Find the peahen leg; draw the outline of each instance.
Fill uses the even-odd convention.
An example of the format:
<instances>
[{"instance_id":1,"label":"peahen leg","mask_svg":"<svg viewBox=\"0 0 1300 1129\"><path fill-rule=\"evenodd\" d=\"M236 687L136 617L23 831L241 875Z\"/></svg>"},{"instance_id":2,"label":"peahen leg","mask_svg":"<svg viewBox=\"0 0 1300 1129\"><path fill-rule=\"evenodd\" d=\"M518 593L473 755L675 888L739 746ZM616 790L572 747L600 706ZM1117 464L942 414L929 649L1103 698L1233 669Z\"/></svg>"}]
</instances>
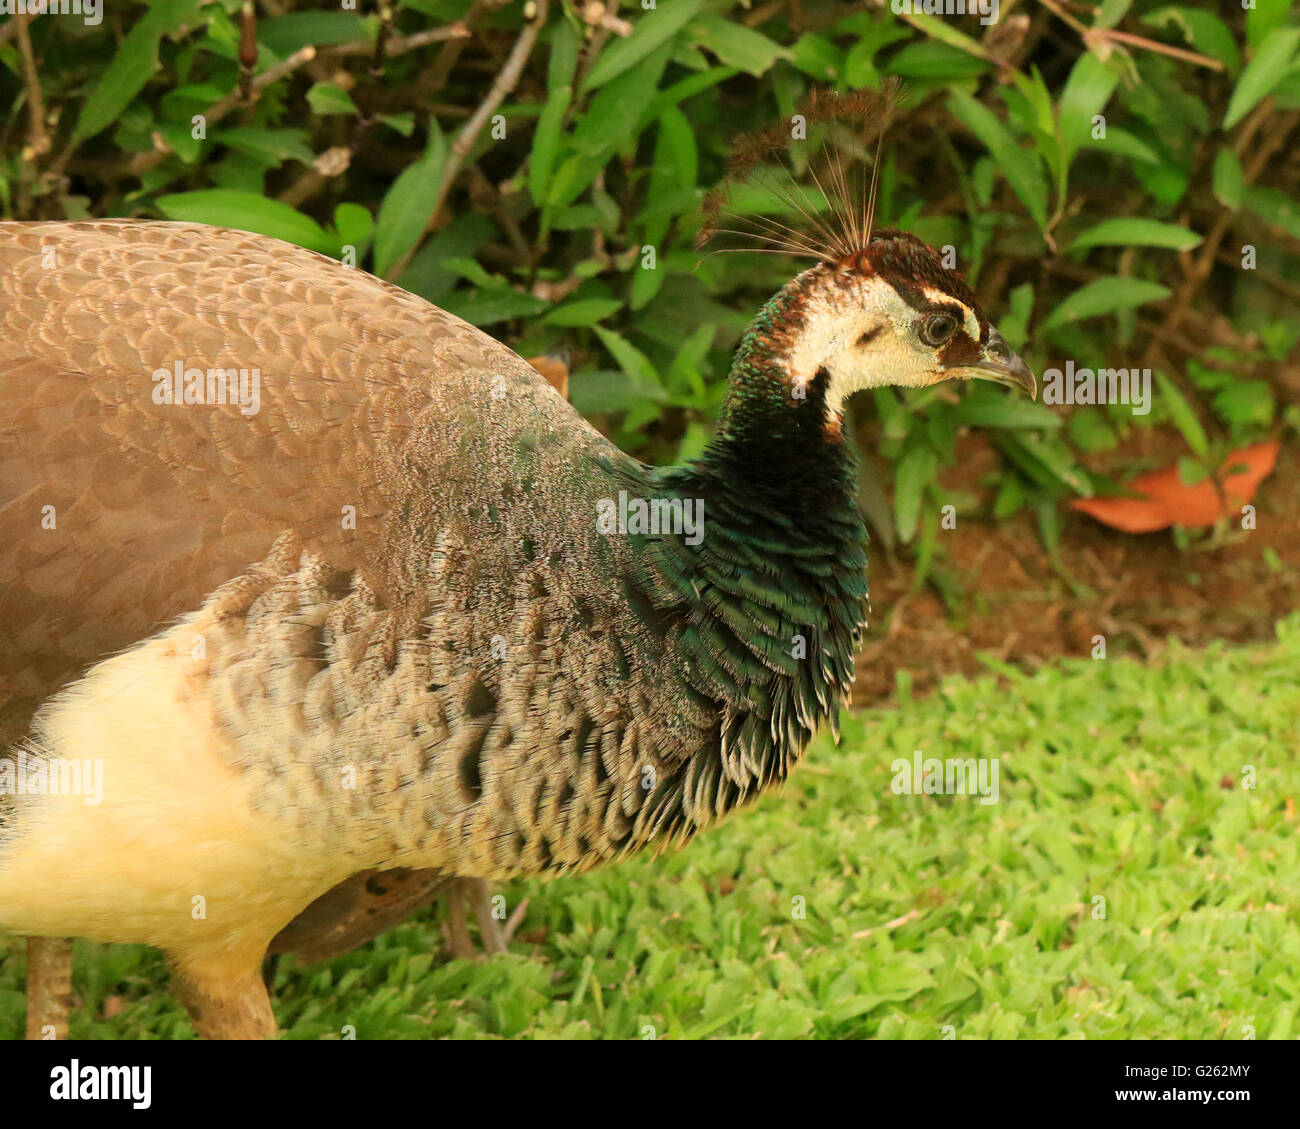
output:
<instances>
[{"instance_id":1,"label":"peahen leg","mask_svg":"<svg viewBox=\"0 0 1300 1129\"><path fill-rule=\"evenodd\" d=\"M466 959L479 955L468 932L466 908L472 909L480 927L483 951L492 956L507 951L507 940L500 923L493 917L491 904L492 888L484 879L452 878L433 870L396 869L387 871L365 871L351 877L316 900L277 935L270 945L270 954L293 953L306 962L332 958L365 943L443 895L448 897L449 919L447 930L448 947L454 957Z\"/></svg>"},{"instance_id":2,"label":"peahen leg","mask_svg":"<svg viewBox=\"0 0 1300 1129\"><path fill-rule=\"evenodd\" d=\"M394 926L435 899L455 881L434 870L395 869L388 871L367 871L356 874L318 898L276 936L270 946L270 954L293 953L306 962L329 959L358 947Z\"/></svg>"},{"instance_id":3,"label":"peahen leg","mask_svg":"<svg viewBox=\"0 0 1300 1129\"><path fill-rule=\"evenodd\" d=\"M233 974L228 967L173 963L172 988L188 1012L197 1034L202 1038L213 1040L273 1039L278 1031L266 989L261 977L258 963L254 962L252 967Z\"/></svg>"},{"instance_id":4,"label":"peahen leg","mask_svg":"<svg viewBox=\"0 0 1300 1129\"><path fill-rule=\"evenodd\" d=\"M493 916L491 904L491 886L483 879L462 879L459 884L463 895L474 911L479 924L484 952L490 956L502 954L508 950L504 933L497 919Z\"/></svg>"},{"instance_id":5,"label":"peahen leg","mask_svg":"<svg viewBox=\"0 0 1300 1129\"><path fill-rule=\"evenodd\" d=\"M68 1023L72 1000L71 970L72 960L72 943L67 939L30 937L27 941L27 1017L26 1036L28 1040L67 1039Z\"/></svg>"}]
</instances>

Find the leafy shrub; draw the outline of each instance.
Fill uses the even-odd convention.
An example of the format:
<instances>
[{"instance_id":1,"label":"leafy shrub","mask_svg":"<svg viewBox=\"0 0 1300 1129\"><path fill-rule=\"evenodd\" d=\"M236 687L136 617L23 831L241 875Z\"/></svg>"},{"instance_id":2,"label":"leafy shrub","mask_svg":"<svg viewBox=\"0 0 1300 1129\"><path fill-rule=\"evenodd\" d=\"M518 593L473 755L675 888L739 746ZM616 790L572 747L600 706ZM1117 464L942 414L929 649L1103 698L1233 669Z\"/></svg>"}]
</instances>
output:
<instances>
[{"instance_id":1,"label":"leafy shrub","mask_svg":"<svg viewBox=\"0 0 1300 1129\"><path fill-rule=\"evenodd\" d=\"M878 390L862 414L866 437L892 469L894 504L871 515L900 539L931 552L939 504L980 508L977 494L944 492L935 482L964 428L986 428L1003 461L988 504L996 520L1030 507L1054 547L1060 497L1112 490L1103 457L1141 428L1176 426L1203 473L1234 446L1300 423L1296 387L1282 378L1300 336L1300 226L1292 136L1300 116L1300 30L1286 0L1256 0L1251 9L1105 0L1086 23L1061 6L1003 3L995 24L828 3L738 5L729 0L658 0L611 12L601 5L480 0L405 0L391 19L342 9L267 12L245 29L238 0L161 0L109 6L97 27L69 15L4 25L0 56L8 105L0 193L6 214L17 218L137 215L201 221L256 230L359 263L508 340L525 355L571 349L573 402L629 449L652 461L689 457L706 443L735 342L758 307L795 269L779 256L703 256L693 248L703 193L720 178L733 135L790 115L812 86L848 92L897 74L910 90L885 146L877 218L950 249L1005 335L1038 371L1065 364L1146 366L1158 371L1152 412L1135 416L1124 406L1068 411L982 389ZM821 140L816 131L790 155L796 173ZM861 141L837 135L835 145L867 160ZM382 69L372 70L376 38L385 40Z\"/></svg>"}]
</instances>

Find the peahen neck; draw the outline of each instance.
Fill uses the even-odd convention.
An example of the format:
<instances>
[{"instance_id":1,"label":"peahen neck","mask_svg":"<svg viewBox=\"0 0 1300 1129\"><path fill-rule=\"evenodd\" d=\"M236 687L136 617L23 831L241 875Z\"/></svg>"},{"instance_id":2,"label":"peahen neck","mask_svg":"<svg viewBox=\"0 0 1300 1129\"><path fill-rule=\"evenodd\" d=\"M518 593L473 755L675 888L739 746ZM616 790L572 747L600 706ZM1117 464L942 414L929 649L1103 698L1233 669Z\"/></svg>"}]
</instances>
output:
<instances>
[{"instance_id":1,"label":"peahen neck","mask_svg":"<svg viewBox=\"0 0 1300 1129\"><path fill-rule=\"evenodd\" d=\"M704 806L682 814L699 826L785 776L822 721L835 722L853 680L853 658L867 614L865 528L856 505L856 462L837 425L827 426L824 373L796 383L790 368L804 297L797 280L767 303L742 340L733 362L730 390L715 438L697 460L682 467L654 472L657 487L678 496L703 500L704 536L694 548L675 540L667 547L660 574L678 600L683 675L692 691L720 707L719 752L689 767L682 799ZM791 395L796 384L802 385L804 396Z\"/></svg>"},{"instance_id":2,"label":"peahen neck","mask_svg":"<svg viewBox=\"0 0 1300 1129\"><path fill-rule=\"evenodd\" d=\"M827 411L827 372L796 372L799 336L806 323L805 309L811 300L807 278L801 274L769 300L752 323L737 348L729 379L729 388L714 440L697 462L696 469L758 492L765 502L780 504L782 509L802 513L819 501L836 502L855 493L856 464L851 449L843 442L838 415Z\"/></svg>"}]
</instances>

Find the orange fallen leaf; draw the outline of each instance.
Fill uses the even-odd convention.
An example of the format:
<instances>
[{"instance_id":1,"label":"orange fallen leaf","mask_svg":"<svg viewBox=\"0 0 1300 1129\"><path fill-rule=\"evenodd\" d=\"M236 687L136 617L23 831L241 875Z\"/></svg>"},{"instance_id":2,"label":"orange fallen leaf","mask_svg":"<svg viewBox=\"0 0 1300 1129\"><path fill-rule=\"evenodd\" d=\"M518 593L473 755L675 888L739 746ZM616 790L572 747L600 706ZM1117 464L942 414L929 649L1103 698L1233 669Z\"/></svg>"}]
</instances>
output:
<instances>
[{"instance_id":1,"label":"orange fallen leaf","mask_svg":"<svg viewBox=\"0 0 1300 1129\"><path fill-rule=\"evenodd\" d=\"M1239 514L1241 507L1251 501L1260 483L1274 468L1280 443L1273 441L1253 445L1229 454L1214 478L1207 478L1192 486L1181 481L1176 465L1137 476L1127 487L1136 497L1078 498L1071 501L1073 508L1089 515L1108 527L1131 533L1152 532L1177 524L1186 527L1207 527L1226 516Z\"/></svg>"},{"instance_id":2,"label":"orange fallen leaf","mask_svg":"<svg viewBox=\"0 0 1300 1129\"><path fill-rule=\"evenodd\" d=\"M568 363L556 357L548 356L528 358L528 363L546 379L564 398L568 399L569 375Z\"/></svg>"}]
</instances>

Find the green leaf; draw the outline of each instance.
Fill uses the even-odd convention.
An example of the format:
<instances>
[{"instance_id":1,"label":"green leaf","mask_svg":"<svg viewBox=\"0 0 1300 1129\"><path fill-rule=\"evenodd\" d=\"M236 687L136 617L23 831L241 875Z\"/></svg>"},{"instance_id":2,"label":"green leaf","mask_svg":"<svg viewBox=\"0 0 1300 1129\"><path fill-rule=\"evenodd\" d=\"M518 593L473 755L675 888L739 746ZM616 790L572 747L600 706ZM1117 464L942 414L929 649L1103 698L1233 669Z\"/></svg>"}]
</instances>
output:
<instances>
[{"instance_id":1,"label":"green leaf","mask_svg":"<svg viewBox=\"0 0 1300 1129\"><path fill-rule=\"evenodd\" d=\"M117 120L122 112L145 85L159 67L158 50L161 37L185 26L203 22L199 12L200 0L157 0L145 15L138 19L120 44L93 91L84 102L71 138L72 146L96 134Z\"/></svg>"},{"instance_id":2,"label":"green leaf","mask_svg":"<svg viewBox=\"0 0 1300 1129\"><path fill-rule=\"evenodd\" d=\"M676 457L676 462L683 463L696 459L703 453L713 435L712 429L693 419L688 425L679 445Z\"/></svg>"},{"instance_id":3,"label":"green leaf","mask_svg":"<svg viewBox=\"0 0 1300 1129\"><path fill-rule=\"evenodd\" d=\"M410 137L414 133L415 123L415 117L413 111L406 111L396 114L380 114L376 116L379 121L404 137Z\"/></svg>"},{"instance_id":4,"label":"green leaf","mask_svg":"<svg viewBox=\"0 0 1300 1129\"><path fill-rule=\"evenodd\" d=\"M1294 64L1297 44L1300 44L1300 28L1286 27L1271 32L1241 73L1228 104L1222 127L1229 130L1239 122L1288 75Z\"/></svg>"},{"instance_id":5,"label":"green leaf","mask_svg":"<svg viewBox=\"0 0 1300 1129\"><path fill-rule=\"evenodd\" d=\"M1162 300L1170 295L1170 290L1161 284L1123 276L1107 276L1090 282L1072 293L1059 303L1043 324L1044 330L1076 321L1134 308L1148 302Z\"/></svg>"},{"instance_id":6,"label":"green leaf","mask_svg":"<svg viewBox=\"0 0 1300 1129\"><path fill-rule=\"evenodd\" d=\"M419 241L433 212L439 191L448 148L436 121L431 116L429 124L430 136L425 154L406 168L390 186L381 203L375 229L374 268L376 274L381 276Z\"/></svg>"},{"instance_id":7,"label":"green leaf","mask_svg":"<svg viewBox=\"0 0 1300 1129\"><path fill-rule=\"evenodd\" d=\"M1159 153L1132 133L1120 127L1107 123L1105 138L1093 138L1090 133L1082 139L1080 148L1095 149L1105 149L1108 153L1128 157L1145 164L1160 165L1162 159Z\"/></svg>"},{"instance_id":8,"label":"green leaf","mask_svg":"<svg viewBox=\"0 0 1300 1129\"><path fill-rule=\"evenodd\" d=\"M1022 429L1059 429L1062 425L1062 418L1045 406L1004 390L987 389L974 382L964 398L952 410L952 419L957 425Z\"/></svg>"},{"instance_id":9,"label":"green leaf","mask_svg":"<svg viewBox=\"0 0 1300 1129\"><path fill-rule=\"evenodd\" d=\"M1033 432L998 431L993 436L997 448L1032 481L1050 491L1059 493L1061 486L1080 496L1091 497L1094 491L1087 474L1076 464L1074 454L1059 437L1045 437Z\"/></svg>"},{"instance_id":10,"label":"green leaf","mask_svg":"<svg viewBox=\"0 0 1300 1129\"><path fill-rule=\"evenodd\" d=\"M354 114L358 112L355 104L348 93L332 82L317 82L307 92L307 100L312 112L322 116L337 114Z\"/></svg>"},{"instance_id":11,"label":"green leaf","mask_svg":"<svg viewBox=\"0 0 1300 1129\"><path fill-rule=\"evenodd\" d=\"M692 334L682 343L667 371L664 382L668 390L688 400L692 398L697 402L707 401L708 391L702 371L705 367L707 355L716 335L716 325L706 323L698 326Z\"/></svg>"},{"instance_id":12,"label":"green leaf","mask_svg":"<svg viewBox=\"0 0 1300 1129\"><path fill-rule=\"evenodd\" d=\"M796 41L791 58L791 63L801 71L819 81L832 81L839 77L843 64L843 52L824 36L811 32L806 32Z\"/></svg>"},{"instance_id":13,"label":"green leaf","mask_svg":"<svg viewBox=\"0 0 1300 1129\"><path fill-rule=\"evenodd\" d=\"M927 488L933 480L937 467L936 453L928 446L917 445L912 447L897 464L895 475L895 522L898 538L903 543L909 543L916 533L922 499Z\"/></svg>"},{"instance_id":14,"label":"green leaf","mask_svg":"<svg viewBox=\"0 0 1300 1129\"><path fill-rule=\"evenodd\" d=\"M1118 81L1117 73L1090 52L1081 56L1072 69L1060 98L1060 133L1067 163L1071 161L1079 149L1092 134L1094 116L1102 113L1111 96Z\"/></svg>"},{"instance_id":15,"label":"green leaf","mask_svg":"<svg viewBox=\"0 0 1300 1129\"><path fill-rule=\"evenodd\" d=\"M156 203L165 216L172 220L210 224L270 236L317 252L330 253L337 251L337 241L313 220L284 203L251 193L221 189L206 189L160 197Z\"/></svg>"},{"instance_id":16,"label":"green leaf","mask_svg":"<svg viewBox=\"0 0 1300 1129\"><path fill-rule=\"evenodd\" d=\"M912 12L907 21L931 39L937 40L972 56L984 56L984 49L977 40L962 32L943 19L921 10L919 3Z\"/></svg>"},{"instance_id":17,"label":"green leaf","mask_svg":"<svg viewBox=\"0 0 1300 1129\"><path fill-rule=\"evenodd\" d=\"M586 370L570 374L570 400L576 410L585 415L628 411L646 403L655 404L663 400L664 391L657 381L615 370Z\"/></svg>"},{"instance_id":18,"label":"green leaf","mask_svg":"<svg viewBox=\"0 0 1300 1129\"><path fill-rule=\"evenodd\" d=\"M543 318L543 324L558 327L591 327L622 308L622 303L616 300L592 298L594 299L582 299L567 303L552 310Z\"/></svg>"},{"instance_id":19,"label":"green leaf","mask_svg":"<svg viewBox=\"0 0 1300 1129\"><path fill-rule=\"evenodd\" d=\"M1300 208L1294 194L1278 188L1251 185L1243 189L1242 199L1245 206L1265 221L1287 232L1294 238L1300 239Z\"/></svg>"},{"instance_id":20,"label":"green leaf","mask_svg":"<svg viewBox=\"0 0 1300 1129\"><path fill-rule=\"evenodd\" d=\"M619 334L596 325L593 329L625 373L647 386L654 386L663 391L656 369L648 357Z\"/></svg>"},{"instance_id":21,"label":"green leaf","mask_svg":"<svg viewBox=\"0 0 1300 1129\"><path fill-rule=\"evenodd\" d=\"M1118 444L1118 438L1105 413L1096 411L1072 411L1068 418L1067 430L1071 440L1085 455L1113 449Z\"/></svg>"},{"instance_id":22,"label":"green leaf","mask_svg":"<svg viewBox=\"0 0 1300 1129\"><path fill-rule=\"evenodd\" d=\"M656 93L651 113L647 115L647 119L658 117L666 108L678 106L682 102L719 83L726 81L737 73L732 67L711 67L708 71L691 75Z\"/></svg>"},{"instance_id":23,"label":"green leaf","mask_svg":"<svg viewBox=\"0 0 1300 1129\"><path fill-rule=\"evenodd\" d=\"M553 91L561 87L572 87L575 74L579 49L578 33L569 22L565 21L558 24L551 40L548 64L548 76L547 85L548 91Z\"/></svg>"},{"instance_id":24,"label":"green leaf","mask_svg":"<svg viewBox=\"0 0 1300 1129\"><path fill-rule=\"evenodd\" d=\"M1072 251L1098 246L1148 246L1184 251L1199 246L1203 237L1183 227L1154 220L1132 217L1123 217L1106 220L1088 229L1072 242L1068 249Z\"/></svg>"},{"instance_id":25,"label":"green leaf","mask_svg":"<svg viewBox=\"0 0 1300 1129\"><path fill-rule=\"evenodd\" d=\"M790 58L792 53L766 36L743 25L717 15L703 14L693 21L690 28L691 38L711 52L723 63L755 76L760 76L767 72L778 58Z\"/></svg>"},{"instance_id":26,"label":"green leaf","mask_svg":"<svg viewBox=\"0 0 1300 1129\"><path fill-rule=\"evenodd\" d=\"M1177 386L1163 372L1157 372L1156 377L1166 401L1173 421L1193 452L1200 457L1205 457L1210 449L1208 439L1196 413Z\"/></svg>"},{"instance_id":27,"label":"green leaf","mask_svg":"<svg viewBox=\"0 0 1300 1129\"><path fill-rule=\"evenodd\" d=\"M1034 285L1026 281L1013 290L1007 299L1008 313L999 318L999 328L1003 337L1013 348L1022 349L1028 339L1028 327L1034 304Z\"/></svg>"},{"instance_id":28,"label":"green leaf","mask_svg":"<svg viewBox=\"0 0 1300 1129\"><path fill-rule=\"evenodd\" d=\"M1014 474L1008 474L1003 476L1000 488L994 502L992 514L995 520L1000 522L1014 515L1025 503L1025 493L1021 477Z\"/></svg>"},{"instance_id":29,"label":"green leaf","mask_svg":"<svg viewBox=\"0 0 1300 1129\"><path fill-rule=\"evenodd\" d=\"M258 42L282 59L307 45L328 46L366 39L366 31L361 19L355 12L337 11L305 11L288 13L257 22Z\"/></svg>"},{"instance_id":30,"label":"green leaf","mask_svg":"<svg viewBox=\"0 0 1300 1129\"><path fill-rule=\"evenodd\" d=\"M551 90L535 128L529 167L529 190L535 204L539 207L545 203L559 147L563 121L572 97L572 87L563 85Z\"/></svg>"},{"instance_id":31,"label":"green leaf","mask_svg":"<svg viewBox=\"0 0 1300 1129\"><path fill-rule=\"evenodd\" d=\"M194 137L192 126L187 122L161 121L156 123L156 130L182 161L188 164L194 164L202 154L202 142Z\"/></svg>"},{"instance_id":32,"label":"green leaf","mask_svg":"<svg viewBox=\"0 0 1300 1129\"><path fill-rule=\"evenodd\" d=\"M667 270L664 264L658 262L654 269L642 268L639 263L633 269L633 277L629 302L631 310L640 310L651 301L660 290L666 278Z\"/></svg>"},{"instance_id":33,"label":"green leaf","mask_svg":"<svg viewBox=\"0 0 1300 1129\"><path fill-rule=\"evenodd\" d=\"M1134 0L1104 0L1093 24L1094 28L1113 28L1120 22L1132 6Z\"/></svg>"},{"instance_id":34,"label":"green leaf","mask_svg":"<svg viewBox=\"0 0 1300 1129\"><path fill-rule=\"evenodd\" d=\"M548 308L549 302L531 295L507 289L488 291L458 291L447 295L440 301L443 308L473 325L481 327L517 318L535 316Z\"/></svg>"},{"instance_id":35,"label":"green leaf","mask_svg":"<svg viewBox=\"0 0 1300 1129\"><path fill-rule=\"evenodd\" d=\"M1176 463L1176 468L1180 482L1187 486L1194 486L1210 476L1210 468L1203 463L1186 456L1180 456Z\"/></svg>"},{"instance_id":36,"label":"green leaf","mask_svg":"<svg viewBox=\"0 0 1300 1129\"><path fill-rule=\"evenodd\" d=\"M1262 379L1235 383L1217 392L1213 399L1213 409L1236 430L1251 427L1267 428L1272 422L1275 412L1275 401L1270 384Z\"/></svg>"},{"instance_id":37,"label":"green leaf","mask_svg":"<svg viewBox=\"0 0 1300 1129\"><path fill-rule=\"evenodd\" d=\"M910 78L951 82L963 81L977 77L989 69L990 64L945 43L929 40L908 43L891 57L886 69L889 73Z\"/></svg>"},{"instance_id":38,"label":"green leaf","mask_svg":"<svg viewBox=\"0 0 1300 1129\"><path fill-rule=\"evenodd\" d=\"M1061 532L1060 512L1055 499L1047 495L1034 499L1033 508L1039 527L1040 536L1048 555L1055 559L1059 551Z\"/></svg>"},{"instance_id":39,"label":"green leaf","mask_svg":"<svg viewBox=\"0 0 1300 1129\"><path fill-rule=\"evenodd\" d=\"M860 40L850 47L844 59L845 82L851 89L876 88L880 86L880 75L874 63L874 57L879 49L879 44L866 40Z\"/></svg>"},{"instance_id":40,"label":"green leaf","mask_svg":"<svg viewBox=\"0 0 1300 1129\"><path fill-rule=\"evenodd\" d=\"M1293 0L1251 0L1248 6L1243 3L1246 13L1247 43L1252 49L1260 46L1274 30L1284 25L1293 6Z\"/></svg>"},{"instance_id":41,"label":"green leaf","mask_svg":"<svg viewBox=\"0 0 1300 1129\"><path fill-rule=\"evenodd\" d=\"M606 155L635 140L638 125L650 109L655 89L672 52L671 45L662 44L619 76L593 98L572 136L572 147L579 154Z\"/></svg>"},{"instance_id":42,"label":"green leaf","mask_svg":"<svg viewBox=\"0 0 1300 1129\"><path fill-rule=\"evenodd\" d=\"M278 163L288 160L296 160L309 166L316 157L308 142L309 134L305 130L237 127L222 130L215 134L213 140L236 150L269 158Z\"/></svg>"},{"instance_id":43,"label":"green leaf","mask_svg":"<svg viewBox=\"0 0 1300 1129\"><path fill-rule=\"evenodd\" d=\"M479 262L471 257L446 255L440 259L440 265L446 270L468 281L471 285L480 289L505 291L511 289L508 282L503 278L491 275Z\"/></svg>"},{"instance_id":44,"label":"green leaf","mask_svg":"<svg viewBox=\"0 0 1300 1129\"><path fill-rule=\"evenodd\" d=\"M665 4L642 14L627 38L617 39L605 49L582 81L580 88L584 93L597 88L622 74L668 41L697 14L702 4L702 0L672 0L671 4Z\"/></svg>"},{"instance_id":45,"label":"green leaf","mask_svg":"<svg viewBox=\"0 0 1300 1129\"><path fill-rule=\"evenodd\" d=\"M1159 27L1177 26L1194 49L1224 63L1230 74L1236 72L1240 63L1240 55L1232 33L1224 22L1216 14L1190 7L1183 6L1160 9L1143 17L1144 22Z\"/></svg>"},{"instance_id":46,"label":"green leaf","mask_svg":"<svg viewBox=\"0 0 1300 1129\"><path fill-rule=\"evenodd\" d=\"M486 217L476 212L466 212L455 217L443 230L423 244L412 259L409 267L398 280L402 287L440 305L444 296L455 288L458 275L442 265L445 260L470 257L497 231Z\"/></svg>"},{"instance_id":47,"label":"green leaf","mask_svg":"<svg viewBox=\"0 0 1300 1129\"><path fill-rule=\"evenodd\" d=\"M1220 147L1216 154L1213 170L1213 190L1215 195L1224 206L1234 210L1241 206L1244 183L1244 177L1240 162L1235 153L1230 147L1225 145Z\"/></svg>"},{"instance_id":48,"label":"green leaf","mask_svg":"<svg viewBox=\"0 0 1300 1129\"><path fill-rule=\"evenodd\" d=\"M572 202L590 185L617 149L634 143L639 134L639 127L653 104L655 90L672 53L672 44L665 43L616 78L595 95L572 136L571 145L575 153L560 164L549 185L546 201L548 208L561 207Z\"/></svg>"},{"instance_id":49,"label":"green leaf","mask_svg":"<svg viewBox=\"0 0 1300 1129\"><path fill-rule=\"evenodd\" d=\"M528 174L529 191L535 204L540 208L545 204L561 143L563 123L572 99L572 83L576 67L578 47L577 34L567 22L561 22L552 37L548 73L548 95L535 127Z\"/></svg>"},{"instance_id":50,"label":"green leaf","mask_svg":"<svg viewBox=\"0 0 1300 1129\"><path fill-rule=\"evenodd\" d=\"M668 106L659 117L652 169L646 194L647 204L636 217L635 224L641 231L641 243L661 247L673 219L695 210L704 192L696 187L698 164L695 131L686 115L677 106ZM641 288L651 284L642 281Z\"/></svg>"},{"instance_id":51,"label":"green leaf","mask_svg":"<svg viewBox=\"0 0 1300 1129\"><path fill-rule=\"evenodd\" d=\"M1011 134L988 108L960 90L952 90L947 104L955 116L974 132L990 153L1012 189L1025 205L1040 229L1046 229L1047 213L1047 186L1036 151L1021 148Z\"/></svg>"},{"instance_id":52,"label":"green leaf","mask_svg":"<svg viewBox=\"0 0 1300 1129\"><path fill-rule=\"evenodd\" d=\"M336 208L334 214L334 224L338 233L340 246L351 246L357 249L358 261L368 245L373 232L374 220L369 210L360 204L349 202L342 202Z\"/></svg>"}]
</instances>

